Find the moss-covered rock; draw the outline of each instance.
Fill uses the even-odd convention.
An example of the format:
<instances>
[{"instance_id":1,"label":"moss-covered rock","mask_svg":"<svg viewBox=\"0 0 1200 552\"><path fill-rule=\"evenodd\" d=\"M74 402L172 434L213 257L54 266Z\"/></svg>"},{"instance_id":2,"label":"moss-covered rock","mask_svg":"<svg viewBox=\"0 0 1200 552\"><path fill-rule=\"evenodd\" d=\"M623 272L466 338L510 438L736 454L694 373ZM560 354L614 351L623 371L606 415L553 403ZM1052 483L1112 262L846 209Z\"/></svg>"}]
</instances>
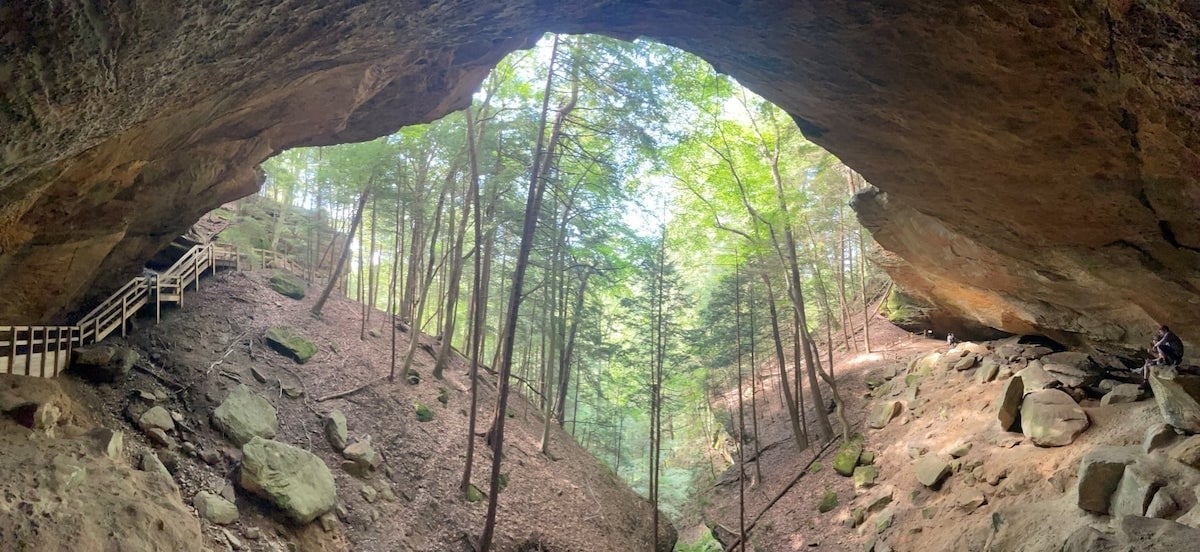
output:
<instances>
[{"instance_id":1,"label":"moss-covered rock","mask_svg":"<svg viewBox=\"0 0 1200 552\"><path fill-rule=\"evenodd\" d=\"M837 507L838 503L837 493L831 490L825 493L818 506L818 511L821 513L826 513Z\"/></svg>"},{"instance_id":2,"label":"moss-covered rock","mask_svg":"<svg viewBox=\"0 0 1200 552\"><path fill-rule=\"evenodd\" d=\"M282 271L278 271L274 273L269 282L271 289L287 297L299 300L304 298L306 294L306 286L303 280L288 272Z\"/></svg>"},{"instance_id":3,"label":"moss-covered rock","mask_svg":"<svg viewBox=\"0 0 1200 552\"><path fill-rule=\"evenodd\" d=\"M465 493L467 501L473 503L478 502L484 499L485 497L484 493L473 484L469 484L467 488Z\"/></svg>"},{"instance_id":4,"label":"moss-covered rock","mask_svg":"<svg viewBox=\"0 0 1200 552\"><path fill-rule=\"evenodd\" d=\"M289 357L299 363L306 363L317 351L316 345L301 335L297 330L284 326L276 326L267 331L266 340L269 346L281 354Z\"/></svg>"},{"instance_id":5,"label":"moss-covered rock","mask_svg":"<svg viewBox=\"0 0 1200 552\"><path fill-rule=\"evenodd\" d=\"M840 475L851 478L863 449L861 440L855 439L843 444L839 449L833 461L833 469Z\"/></svg>"},{"instance_id":6,"label":"moss-covered rock","mask_svg":"<svg viewBox=\"0 0 1200 552\"><path fill-rule=\"evenodd\" d=\"M419 422L428 422L434 419L434 412L425 405L419 402L414 403L415 416Z\"/></svg>"},{"instance_id":7,"label":"moss-covered rock","mask_svg":"<svg viewBox=\"0 0 1200 552\"><path fill-rule=\"evenodd\" d=\"M894 324L909 331L921 330L928 326L929 320L928 312L929 306L893 287L881 309L881 313Z\"/></svg>"},{"instance_id":8,"label":"moss-covered rock","mask_svg":"<svg viewBox=\"0 0 1200 552\"><path fill-rule=\"evenodd\" d=\"M308 523L334 508L336 501L336 492L333 476L321 459L306 451L286 444L256 437L242 447L243 459L241 463L240 485L247 490L269 500L289 518L301 524Z\"/></svg>"},{"instance_id":9,"label":"moss-covered rock","mask_svg":"<svg viewBox=\"0 0 1200 552\"><path fill-rule=\"evenodd\" d=\"M447 387L440 387L438 393L437 399L439 403L443 404L444 406L448 404L449 393Z\"/></svg>"}]
</instances>

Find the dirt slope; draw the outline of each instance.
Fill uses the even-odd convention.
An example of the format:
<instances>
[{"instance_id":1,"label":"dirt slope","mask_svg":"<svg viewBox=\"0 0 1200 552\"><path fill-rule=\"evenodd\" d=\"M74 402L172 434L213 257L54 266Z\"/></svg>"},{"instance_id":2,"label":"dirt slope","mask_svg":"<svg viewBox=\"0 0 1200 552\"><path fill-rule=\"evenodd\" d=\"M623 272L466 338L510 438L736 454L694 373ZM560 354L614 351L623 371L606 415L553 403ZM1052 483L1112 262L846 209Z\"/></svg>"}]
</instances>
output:
<instances>
[{"instance_id":1,"label":"dirt slope","mask_svg":"<svg viewBox=\"0 0 1200 552\"><path fill-rule=\"evenodd\" d=\"M141 450L155 449L122 413L141 391L161 397L157 403L183 415L182 430L170 445L177 463L173 471L186 505L198 491L219 492L237 476L240 451L210 425L210 414L239 382L267 398L278 409L279 433L276 439L313 452L325 461L336 478L340 522L295 527L280 521L273 507L239 489L235 492L240 518L224 528L201 520L205 549L288 550L421 551L464 550L482 527L487 502L469 503L457 488L464 460L468 397L465 362L458 358L441 383L431 378L432 355L419 348L415 358L420 384L387 383L391 343L385 333L359 340L359 304L336 298L327 303L323 320L308 315L316 288L301 302L284 297L265 286L269 271L220 274L202 281L200 292L186 294L184 308L165 312L162 323L155 326L152 312L126 340L143 357L127 380L116 384L92 385L67 376L61 381L68 393L96 418L95 425L126 431L126 463L133 463ZM650 506L557 428L551 428L551 458L538 452L541 425L536 411L525 414L528 403L513 397L503 472L509 481L500 498L497 546L499 550L536 549L561 551L648 550ZM344 459L326 442L321 417L336 408L346 413L351 441L369 438L382 458L378 472L369 479L357 479L339 467ZM286 324L299 329L319 347L314 358L302 366L266 347L262 338L269 327ZM480 379L481 432L487 427L494 401L494 377ZM478 436L474 482L486 492L491 456ZM372 382L378 382L359 392L321 403L316 399ZM433 421L417 422L413 408L418 401L434 411ZM400 357L408 344L407 334L397 333ZM381 312L372 317L373 330L383 327ZM446 405L437 400L444 387Z\"/></svg>"}]
</instances>

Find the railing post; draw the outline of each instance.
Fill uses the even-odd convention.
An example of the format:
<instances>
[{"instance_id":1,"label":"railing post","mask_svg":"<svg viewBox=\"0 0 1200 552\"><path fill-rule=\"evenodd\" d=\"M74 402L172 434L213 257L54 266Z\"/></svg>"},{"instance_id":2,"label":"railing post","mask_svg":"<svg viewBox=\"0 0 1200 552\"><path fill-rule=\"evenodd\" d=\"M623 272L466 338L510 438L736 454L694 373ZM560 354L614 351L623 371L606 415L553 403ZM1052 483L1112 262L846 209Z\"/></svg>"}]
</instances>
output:
<instances>
[{"instance_id":1,"label":"railing post","mask_svg":"<svg viewBox=\"0 0 1200 552\"><path fill-rule=\"evenodd\" d=\"M215 276L217 272L217 269L214 258L214 247L210 244L208 248L209 256L209 261L211 269L212 275Z\"/></svg>"},{"instance_id":2,"label":"railing post","mask_svg":"<svg viewBox=\"0 0 1200 552\"><path fill-rule=\"evenodd\" d=\"M128 317L128 303L127 305L128 295L124 293L121 298L122 299L121 312L121 336L126 338L126 321Z\"/></svg>"},{"instance_id":3,"label":"railing post","mask_svg":"<svg viewBox=\"0 0 1200 552\"><path fill-rule=\"evenodd\" d=\"M159 275L155 275L154 279L155 283L155 306L156 324L160 323L160 318L161 290L160 279Z\"/></svg>"},{"instance_id":4,"label":"railing post","mask_svg":"<svg viewBox=\"0 0 1200 552\"><path fill-rule=\"evenodd\" d=\"M16 339L17 333L16 326L12 326L9 331L10 345L8 353L8 364L6 367L6 373L12 373L15 367L16 345Z\"/></svg>"},{"instance_id":5,"label":"railing post","mask_svg":"<svg viewBox=\"0 0 1200 552\"><path fill-rule=\"evenodd\" d=\"M199 292L200 286L199 282L200 278L200 256L198 253L193 259L193 269L195 280L195 290Z\"/></svg>"},{"instance_id":6,"label":"railing post","mask_svg":"<svg viewBox=\"0 0 1200 552\"><path fill-rule=\"evenodd\" d=\"M42 327L42 338L41 342L42 348L39 365L39 377L45 377L45 373L47 356L48 327ZM31 352L32 350L32 335L31 337Z\"/></svg>"}]
</instances>

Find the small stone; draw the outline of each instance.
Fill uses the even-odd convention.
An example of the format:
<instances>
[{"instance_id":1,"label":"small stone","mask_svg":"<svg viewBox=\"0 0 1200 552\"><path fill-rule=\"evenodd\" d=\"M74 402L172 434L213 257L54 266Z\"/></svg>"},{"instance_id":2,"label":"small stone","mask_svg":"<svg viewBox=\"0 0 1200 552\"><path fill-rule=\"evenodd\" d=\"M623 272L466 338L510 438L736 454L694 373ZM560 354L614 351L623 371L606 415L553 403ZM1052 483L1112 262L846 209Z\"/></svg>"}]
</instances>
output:
<instances>
[{"instance_id":1,"label":"small stone","mask_svg":"<svg viewBox=\"0 0 1200 552\"><path fill-rule=\"evenodd\" d=\"M949 476L951 472L949 464L945 461L933 455L929 455L922 458L915 463L914 468L915 473L918 480L921 484L932 489L937 489L945 478Z\"/></svg>"},{"instance_id":2,"label":"small stone","mask_svg":"<svg viewBox=\"0 0 1200 552\"><path fill-rule=\"evenodd\" d=\"M1020 410L1022 399L1024 395L1024 384L1020 375L1016 375L1006 381L996 402L997 415L1001 430L1010 431L1016 423Z\"/></svg>"},{"instance_id":3,"label":"small stone","mask_svg":"<svg viewBox=\"0 0 1200 552\"><path fill-rule=\"evenodd\" d=\"M955 503L957 508L965 512L969 513L974 511L987 503L986 496L981 492L977 490L967 492L957 498Z\"/></svg>"},{"instance_id":4,"label":"small stone","mask_svg":"<svg viewBox=\"0 0 1200 552\"><path fill-rule=\"evenodd\" d=\"M859 466L854 469L853 475L853 479L855 490L873 487L878 476L878 468L875 466Z\"/></svg>"},{"instance_id":5,"label":"small stone","mask_svg":"<svg viewBox=\"0 0 1200 552\"><path fill-rule=\"evenodd\" d=\"M227 482L223 487L220 493L221 497L231 502L236 502L236 491L235 487L231 482Z\"/></svg>"},{"instance_id":6,"label":"small stone","mask_svg":"<svg viewBox=\"0 0 1200 552\"><path fill-rule=\"evenodd\" d=\"M868 426L874 429L882 429L903 410L903 406L901 402L897 401L890 401L878 405L872 412L868 421Z\"/></svg>"},{"instance_id":7,"label":"small stone","mask_svg":"<svg viewBox=\"0 0 1200 552\"><path fill-rule=\"evenodd\" d=\"M395 494L390 487L385 484L382 489L379 490L379 494L381 498L387 502L394 502L398 499Z\"/></svg>"},{"instance_id":8,"label":"small stone","mask_svg":"<svg viewBox=\"0 0 1200 552\"><path fill-rule=\"evenodd\" d=\"M328 532L332 532L336 530L339 524L337 516L332 513L326 513L318 517L323 531Z\"/></svg>"},{"instance_id":9,"label":"small stone","mask_svg":"<svg viewBox=\"0 0 1200 552\"><path fill-rule=\"evenodd\" d=\"M876 521L876 533L878 534L882 533L891 526L894 518L894 511L890 508L888 508L879 514Z\"/></svg>"},{"instance_id":10,"label":"small stone","mask_svg":"<svg viewBox=\"0 0 1200 552\"><path fill-rule=\"evenodd\" d=\"M226 529L222 528L222 532L228 543L231 549L235 550L243 550L243 545L240 540L235 537L231 532Z\"/></svg>"},{"instance_id":11,"label":"small stone","mask_svg":"<svg viewBox=\"0 0 1200 552\"><path fill-rule=\"evenodd\" d=\"M481 501L485 496L480 489L473 484L469 484L465 494L467 501L473 503Z\"/></svg>"},{"instance_id":12,"label":"small stone","mask_svg":"<svg viewBox=\"0 0 1200 552\"><path fill-rule=\"evenodd\" d=\"M974 367L979 358L973 355L969 355L959 360L953 365L953 369L960 372L968 370L973 367Z\"/></svg>"},{"instance_id":13,"label":"small stone","mask_svg":"<svg viewBox=\"0 0 1200 552\"><path fill-rule=\"evenodd\" d=\"M1169 457L1176 461L1192 467L1200 469L1200 435L1194 435L1189 437L1170 451Z\"/></svg>"},{"instance_id":14,"label":"small stone","mask_svg":"<svg viewBox=\"0 0 1200 552\"><path fill-rule=\"evenodd\" d=\"M438 396L437 398L438 402L445 406L448 404L449 396L449 390L445 387L440 387L438 392Z\"/></svg>"},{"instance_id":15,"label":"small stone","mask_svg":"<svg viewBox=\"0 0 1200 552\"><path fill-rule=\"evenodd\" d=\"M871 513L877 512L882 510L892 502L893 494L893 490L890 486L885 488L870 498L867 503L867 511Z\"/></svg>"},{"instance_id":16,"label":"small stone","mask_svg":"<svg viewBox=\"0 0 1200 552\"><path fill-rule=\"evenodd\" d=\"M181 449L186 455L191 456L195 456L197 452L197 449L194 443L188 442L183 442L181 445Z\"/></svg>"},{"instance_id":17,"label":"small stone","mask_svg":"<svg viewBox=\"0 0 1200 552\"><path fill-rule=\"evenodd\" d=\"M184 416L180 413L175 411L171 411L170 414L173 422L177 424L182 424L185 420Z\"/></svg>"},{"instance_id":18,"label":"small stone","mask_svg":"<svg viewBox=\"0 0 1200 552\"><path fill-rule=\"evenodd\" d=\"M348 436L347 421L345 415L339 410L334 409L324 418L324 429L326 437L332 448L339 452L343 451L346 447L348 442Z\"/></svg>"},{"instance_id":19,"label":"small stone","mask_svg":"<svg viewBox=\"0 0 1200 552\"><path fill-rule=\"evenodd\" d=\"M860 507L856 507L851 510L848 519L851 522L850 527L858 527L865 521L866 511Z\"/></svg>"},{"instance_id":20,"label":"small stone","mask_svg":"<svg viewBox=\"0 0 1200 552\"><path fill-rule=\"evenodd\" d=\"M416 417L419 422L428 422L433 420L434 416L433 412L426 406L419 402L413 404Z\"/></svg>"},{"instance_id":21,"label":"small stone","mask_svg":"<svg viewBox=\"0 0 1200 552\"><path fill-rule=\"evenodd\" d=\"M170 431L175 429L175 424L169 411L161 406L154 406L145 412L138 420L138 425L140 429L147 432L153 428L161 429L165 432Z\"/></svg>"},{"instance_id":22,"label":"small stone","mask_svg":"<svg viewBox=\"0 0 1200 552\"><path fill-rule=\"evenodd\" d=\"M834 509L838 504L838 498L836 492L830 490L825 493L818 506L818 511L821 513L826 513Z\"/></svg>"},{"instance_id":23,"label":"small stone","mask_svg":"<svg viewBox=\"0 0 1200 552\"><path fill-rule=\"evenodd\" d=\"M365 500L369 503L374 503L378 497L378 493L376 489L369 485L364 485L360 488L360 492Z\"/></svg>"},{"instance_id":24,"label":"small stone","mask_svg":"<svg viewBox=\"0 0 1200 552\"><path fill-rule=\"evenodd\" d=\"M264 384L268 382L268 378L265 372L260 368L256 366L251 366L250 369L252 377L258 382Z\"/></svg>"},{"instance_id":25,"label":"small stone","mask_svg":"<svg viewBox=\"0 0 1200 552\"><path fill-rule=\"evenodd\" d=\"M201 517L219 525L223 525L231 523L237 519L239 514L236 505L218 495L205 491L201 491L194 496L193 500L193 504Z\"/></svg>"},{"instance_id":26,"label":"small stone","mask_svg":"<svg viewBox=\"0 0 1200 552\"><path fill-rule=\"evenodd\" d=\"M917 459L925 455L928 451L928 447L921 445L911 445L907 447L907 452L911 459Z\"/></svg>"},{"instance_id":27,"label":"small stone","mask_svg":"<svg viewBox=\"0 0 1200 552\"><path fill-rule=\"evenodd\" d=\"M949 455L953 458L960 458L964 456L969 453L973 445L969 443L963 443L953 448L949 451Z\"/></svg>"},{"instance_id":28,"label":"small stone","mask_svg":"<svg viewBox=\"0 0 1200 552\"><path fill-rule=\"evenodd\" d=\"M242 533L245 538L249 540L257 540L261 538L262 534L261 529L255 526L247 526L242 528Z\"/></svg>"},{"instance_id":29,"label":"small stone","mask_svg":"<svg viewBox=\"0 0 1200 552\"><path fill-rule=\"evenodd\" d=\"M158 447L169 448L174 445L174 441L160 428L149 428L151 429L144 431L151 442L151 443Z\"/></svg>"},{"instance_id":30,"label":"small stone","mask_svg":"<svg viewBox=\"0 0 1200 552\"><path fill-rule=\"evenodd\" d=\"M284 395L290 398L299 398L303 397L304 393L301 386L287 383L282 385L281 389Z\"/></svg>"},{"instance_id":31,"label":"small stone","mask_svg":"<svg viewBox=\"0 0 1200 552\"><path fill-rule=\"evenodd\" d=\"M153 393L143 390L139 390L135 392L135 396L140 399L147 402L152 404L152 403L156 402L157 398Z\"/></svg>"},{"instance_id":32,"label":"small stone","mask_svg":"<svg viewBox=\"0 0 1200 552\"><path fill-rule=\"evenodd\" d=\"M205 449L199 453L200 458L208 465L215 465L220 462L221 456L217 450L213 449Z\"/></svg>"},{"instance_id":33,"label":"small stone","mask_svg":"<svg viewBox=\"0 0 1200 552\"><path fill-rule=\"evenodd\" d=\"M349 472L359 477L368 477L374 473L378 465L378 456L371 445L370 440L361 440L347 446L343 451L343 456L355 466Z\"/></svg>"},{"instance_id":34,"label":"small stone","mask_svg":"<svg viewBox=\"0 0 1200 552\"><path fill-rule=\"evenodd\" d=\"M119 460L123 453L123 432L101 427L91 431L90 434L98 446L100 451L112 460Z\"/></svg>"},{"instance_id":35,"label":"small stone","mask_svg":"<svg viewBox=\"0 0 1200 552\"><path fill-rule=\"evenodd\" d=\"M979 384L986 384L996 379L1000 366L994 361L989 359L989 360L984 361L976 373L976 382Z\"/></svg>"},{"instance_id":36,"label":"small stone","mask_svg":"<svg viewBox=\"0 0 1200 552\"><path fill-rule=\"evenodd\" d=\"M860 455L859 459L858 464L863 466L870 465L874 463L876 457L876 453L872 451L868 451L864 450Z\"/></svg>"},{"instance_id":37,"label":"small stone","mask_svg":"<svg viewBox=\"0 0 1200 552\"><path fill-rule=\"evenodd\" d=\"M164 477L169 480L173 480L171 473L161 461L153 452L145 451L140 458L140 469L148 473L155 473Z\"/></svg>"},{"instance_id":38,"label":"small stone","mask_svg":"<svg viewBox=\"0 0 1200 552\"><path fill-rule=\"evenodd\" d=\"M1145 434L1143 444L1143 452L1148 454L1153 451L1164 448L1172 443L1176 437L1174 430L1168 425L1159 423L1148 428Z\"/></svg>"},{"instance_id":39,"label":"small stone","mask_svg":"<svg viewBox=\"0 0 1200 552\"><path fill-rule=\"evenodd\" d=\"M1146 517L1165 519L1178 511L1179 507L1178 503L1174 498L1168 488L1164 488L1157 491L1146 510Z\"/></svg>"},{"instance_id":40,"label":"small stone","mask_svg":"<svg viewBox=\"0 0 1200 552\"><path fill-rule=\"evenodd\" d=\"M1101 398L1101 405L1109 405L1136 402L1140 397L1141 391L1137 384L1126 384L1122 383L1114 386ZM1108 382L1113 380L1104 380Z\"/></svg>"}]
</instances>

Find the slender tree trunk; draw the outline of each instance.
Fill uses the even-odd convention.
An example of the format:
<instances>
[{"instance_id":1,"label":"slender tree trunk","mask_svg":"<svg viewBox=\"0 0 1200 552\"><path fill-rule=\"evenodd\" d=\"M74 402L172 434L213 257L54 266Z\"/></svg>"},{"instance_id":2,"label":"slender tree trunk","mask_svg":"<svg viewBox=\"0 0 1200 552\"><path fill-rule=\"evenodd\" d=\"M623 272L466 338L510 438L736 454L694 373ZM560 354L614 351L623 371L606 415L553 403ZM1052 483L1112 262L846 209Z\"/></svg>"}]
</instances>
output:
<instances>
[{"instance_id":1,"label":"slender tree trunk","mask_svg":"<svg viewBox=\"0 0 1200 552\"><path fill-rule=\"evenodd\" d=\"M741 544L740 549L744 552L746 536L745 519L745 419L743 379L741 325L741 284L739 267L735 264L735 338L737 351L736 356L738 405L738 441L739 517L739 540Z\"/></svg>"},{"instance_id":2,"label":"slender tree trunk","mask_svg":"<svg viewBox=\"0 0 1200 552\"><path fill-rule=\"evenodd\" d=\"M797 407L797 403L792 394L786 369L786 362L775 304L775 297L769 277L763 272L760 276L766 288L769 314L773 336L774 347L779 371L780 383L789 415L793 436L799 451L807 449L808 442L804 427L799 419L802 414ZM794 369L800 369L797 364ZM796 393L799 395L799 388Z\"/></svg>"},{"instance_id":3,"label":"slender tree trunk","mask_svg":"<svg viewBox=\"0 0 1200 552\"><path fill-rule=\"evenodd\" d=\"M332 277L327 285L310 311L314 317L320 318L322 309L329 296L336 284L337 278L341 271L350 253L352 243L351 239L360 222L363 209L370 194L374 176L372 176L359 198L356 211L353 218L349 232Z\"/></svg>"},{"instance_id":4,"label":"slender tree trunk","mask_svg":"<svg viewBox=\"0 0 1200 552\"><path fill-rule=\"evenodd\" d=\"M473 287L472 291L473 303L469 335L469 348L470 362L469 413L466 458L460 489L465 492L470 484L472 474L478 399L478 369L482 337L485 322L483 304L480 300L484 283L481 267L482 261L482 250L480 246L483 235L480 204L480 189L474 118L472 111L469 107L465 113L467 127L468 155L471 176L468 199L474 206L473 233L476 250L473 259Z\"/></svg>"}]
</instances>

